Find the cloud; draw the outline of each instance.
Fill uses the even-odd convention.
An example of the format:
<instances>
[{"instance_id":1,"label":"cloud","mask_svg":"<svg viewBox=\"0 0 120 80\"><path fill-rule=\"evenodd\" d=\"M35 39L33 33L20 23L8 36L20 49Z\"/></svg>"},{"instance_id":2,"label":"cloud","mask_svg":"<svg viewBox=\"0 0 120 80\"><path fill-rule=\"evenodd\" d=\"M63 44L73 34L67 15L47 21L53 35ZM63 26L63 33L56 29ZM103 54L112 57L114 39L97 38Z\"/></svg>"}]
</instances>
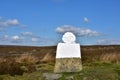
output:
<instances>
[{"instance_id":1,"label":"cloud","mask_svg":"<svg viewBox=\"0 0 120 80\"><path fill-rule=\"evenodd\" d=\"M36 43L40 45L47 46L53 45L57 45L57 43L55 39L43 37L37 36L35 38L35 36L31 38L31 42L34 43Z\"/></svg>"},{"instance_id":2,"label":"cloud","mask_svg":"<svg viewBox=\"0 0 120 80\"><path fill-rule=\"evenodd\" d=\"M43 37L36 36L32 36L31 41L34 42L42 43L46 43L46 41L47 39Z\"/></svg>"},{"instance_id":3,"label":"cloud","mask_svg":"<svg viewBox=\"0 0 120 80\"><path fill-rule=\"evenodd\" d=\"M4 36L0 37L0 41L5 41L9 39L9 36L7 35L2 35Z\"/></svg>"},{"instance_id":4,"label":"cloud","mask_svg":"<svg viewBox=\"0 0 120 80\"><path fill-rule=\"evenodd\" d=\"M6 26L15 26L19 24L19 23L17 19L12 19L14 20L8 20L5 22Z\"/></svg>"},{"instance_id":5,"label":"cloud","mask_svg":"<svg viewBox=\"0 0 120 80\"><path fill-rule=\"evenodd\" d=\"M103 45L116 44L117 44L117 40L113 39L99 39L101 40L97 40L97 44Z\"/></svg>"},{"instance_id":6,"label":"cloud","mask_svg":"<svg viewBox=\"0 0 120 80\"><path fill-rule=\"evenodd\" d=\"M16 35L17 36L13 36L12 39L15 40L19 40L20 38L20 37Z\"/></svg>"},{"instance_id":7,"label":"cloud","mask_svg":"<svg viewBox=\"0 0 120 80\"><path fill-rule=\"evenodd\" d=\"M20 36L16 35L14 36L4 35L0 37L0 41L5 41L13 43L21 43L22 42L22 38Z\"/></svg>"},{"instance_id":8,"label":"cloud","mask_svg":"<svg viewBox=\"0 0 120 80\"><path fill-rule=\"evenodd\" d=\"M22 42L22 38L20 36L16 35L11 37L11 42L14 43L18 43Z\"/></svg>"},{"instance_id":9,"label":"cloud","mask_svg":"<svg viewBox=\"0 0 120 80\"><path fill-rule=\"evenodd\" d=\"M21 35L26 36L32 36L34 34L31 32L22 32Z\"/></svg>"},{"instance_id":10,"label":"cloud","mask_svg":"<svg viewBox=\"0 0 120 80\"><path fill-rule=\"evenodd\" d=\"M84 22L88 23L89 21L90 20L86 17L84 17Z\"/></svg>"},{"instance_id":11,"label":"cloud","mask_svg":"<svg viewBox=\"0 0 120 80\"><path fill-rule=\"evenodd\" d=\"M31 40L33 42L39 42L41 40L37 37L32 37Z\"/></svg>"},{"instance_id":12,"label":"cloud","mask_svg":"<svg viewBox=\"0 0 120 80\"><path fill-rule=\"evenodd\" d=\"M12 19L14 20L10 19L9 19L5 21L2 20L2 17L0 17L0 26L15 26L19 25L19 21L16 19Z\"/></svg>"},{"instance_id":13,"label":"cloud","mask_svg":"<svg viewBox=\"0 0 120 80\"><path fill-rule=\"evenodd\" d=\"M57 27L55 31L58 33L62 34L66 32L72 32L76 35L81 37L84 36L92 36L90 37L95 36L100 36L102 34L96 31L90 30L92 29L84 28L78 28L73 26L67 25L62 25L64 26Z\"/></svg>"}]
</instances>

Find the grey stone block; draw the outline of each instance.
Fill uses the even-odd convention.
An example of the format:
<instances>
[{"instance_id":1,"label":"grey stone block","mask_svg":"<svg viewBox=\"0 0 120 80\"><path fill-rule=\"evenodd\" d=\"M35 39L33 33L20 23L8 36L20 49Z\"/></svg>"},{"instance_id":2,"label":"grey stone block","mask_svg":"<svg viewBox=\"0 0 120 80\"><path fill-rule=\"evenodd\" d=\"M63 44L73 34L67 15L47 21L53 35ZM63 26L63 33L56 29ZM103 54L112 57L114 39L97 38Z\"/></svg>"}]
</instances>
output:
<instances>
[{"instance_id":1,"label":"grey stone block","mask_svg":"<svg viewBox=\"0 0 120 80\"><path fill-rule=\"evenodd\" d=\"M66 72L78 72L82 70L82 66L81 59L79 58L56 58L56 63L55 64L54 71L55 73Z\"/></svg>"}]
</instances>

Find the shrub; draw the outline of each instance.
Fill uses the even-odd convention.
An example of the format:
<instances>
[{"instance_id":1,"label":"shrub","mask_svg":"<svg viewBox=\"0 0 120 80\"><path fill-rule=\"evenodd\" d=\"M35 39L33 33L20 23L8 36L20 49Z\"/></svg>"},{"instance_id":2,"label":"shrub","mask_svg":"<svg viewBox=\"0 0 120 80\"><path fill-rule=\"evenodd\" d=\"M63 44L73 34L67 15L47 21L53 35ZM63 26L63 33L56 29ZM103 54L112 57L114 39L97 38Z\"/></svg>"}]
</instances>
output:
<instances>
[{"instance_id":1,"label":"shrub","mask_svg":"<svg viewBox=\"0 0 120 80\"><path fill-rule=\"evenodd\" d=\"M34 64L38 62L38 58L30 54L22 54L21 56L17 57L16 58L16 62L24 64Z\"/></svg>"},{"instance_id":2,"label":"shrub","mask_svg":"<svg viewBox=\"0 0 120 80\"><path fill-rule=\"evenodd\" d=\"M6 74L15 75L22 75L24 71L21 67L21 65L20 64L15 62L15 61L11 59L12 60L6 60L5 62L1 62L0 65L0 75Z\"/></svg>"}]
</instances>

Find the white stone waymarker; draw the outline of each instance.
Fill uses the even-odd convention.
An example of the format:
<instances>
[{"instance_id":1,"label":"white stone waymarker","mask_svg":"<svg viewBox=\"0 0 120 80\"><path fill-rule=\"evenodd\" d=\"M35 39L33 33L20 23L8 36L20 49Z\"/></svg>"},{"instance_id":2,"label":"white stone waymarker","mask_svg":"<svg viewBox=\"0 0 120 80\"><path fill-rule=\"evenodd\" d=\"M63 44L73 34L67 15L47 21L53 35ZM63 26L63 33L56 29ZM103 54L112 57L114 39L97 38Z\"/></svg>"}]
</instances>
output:
<instances>
[{"instance_id":1,"label":"white stone waymarker","mask_svg":"<svg viewBox=\"0 0 120 80\"><path fill-rule=\"evenodd\" d=\"M56 54L56 61L55 65L54 72L59 72L57 73L62 72L77 72L81 70L82 69L81 58L80 45L74 41L76 41L76 38L74 34L70 32L66 32L63 36L62 39L64 43L58 43Z\"/></svg>"},{"instance_id":2,"label":"white stone waymarker","mask_svg":"<svg viewBox=\"0 0 120 80\"><path fill-rule=\"evenodd\" d=\"M77 43L75 43L76 38L73 33L69 32L68 32L64 34L62 39L64 43L59 43L57 47L57 51L56 58L74 58L72 57L76 58L74 57L78 58L81 58L80 49L80 45ZM73 54L73 52L74 52L74 53Z\"/></svg>"}]
</instances>

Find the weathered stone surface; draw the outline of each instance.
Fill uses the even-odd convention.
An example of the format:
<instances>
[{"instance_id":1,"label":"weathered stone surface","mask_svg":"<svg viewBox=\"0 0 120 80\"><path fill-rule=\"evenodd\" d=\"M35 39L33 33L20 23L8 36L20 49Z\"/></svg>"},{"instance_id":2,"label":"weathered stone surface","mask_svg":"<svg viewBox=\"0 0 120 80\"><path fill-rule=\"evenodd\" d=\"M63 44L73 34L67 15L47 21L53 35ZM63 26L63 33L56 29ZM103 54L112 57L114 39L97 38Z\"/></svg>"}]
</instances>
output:
<instances>
[{"instance_id":1,"label":"weathered stone surface","mask_svg":"<svg viewBox=\"0 0 120 80\"><path fill-rule=\"evenodd\" d=\"M44 76L45 80L56 80L62 77L62 74L58 74L50 73L43 73L43 78Z\"/></svg>"},{"instance_id":2,"label":"weathered stone surface","mask_svg":"<svg viewBox=\"0 0 120 80\"><path fill-rule=\"evenodd\" d=\"M78 72L82 70L82 66L81 59L79 58L56 58L56 62L54 70L55 73L66 72Z\"/></svg>"}]
</instances>

